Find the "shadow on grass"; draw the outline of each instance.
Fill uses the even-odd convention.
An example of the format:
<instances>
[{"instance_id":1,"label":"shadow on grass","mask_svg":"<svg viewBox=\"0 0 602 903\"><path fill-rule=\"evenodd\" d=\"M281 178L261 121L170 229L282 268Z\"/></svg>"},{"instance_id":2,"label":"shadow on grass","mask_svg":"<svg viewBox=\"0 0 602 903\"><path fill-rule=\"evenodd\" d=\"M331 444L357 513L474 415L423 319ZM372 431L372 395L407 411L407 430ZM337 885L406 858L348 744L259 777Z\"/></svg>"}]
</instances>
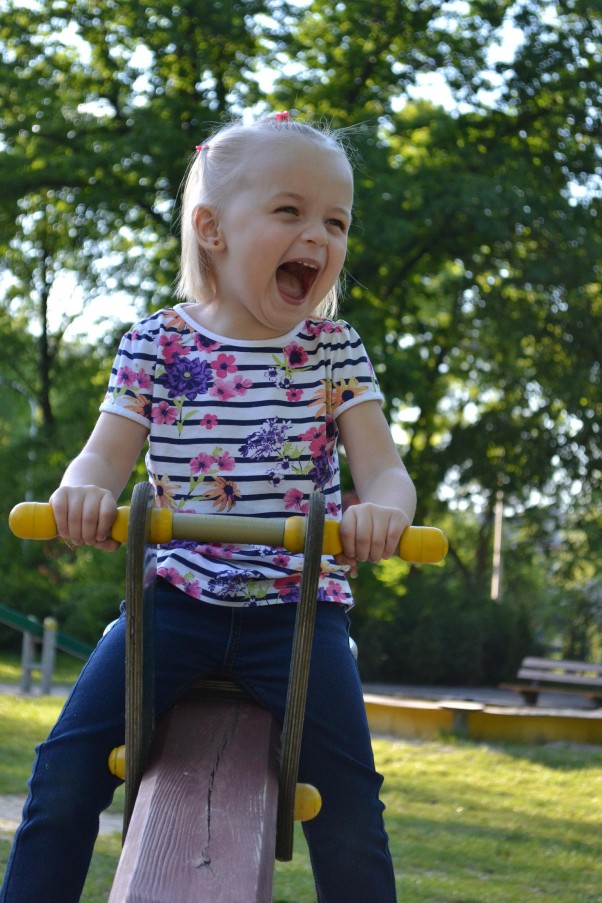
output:
<instances>
[{"instance_id":1,"label":"shadow on grass","mask_svg":"<svg viewBox=\"0 0 602 903\"><path fill-rule=\"evenodd\" d=\"M595 766L602 767L602 745L572 743L568 741L558 741L539 745L522 746L514 744L504 744L497 747L506 754L516 759L525 760L538 765L545 766L545 768L569 772Z\"/></svg>"}]
</instances>

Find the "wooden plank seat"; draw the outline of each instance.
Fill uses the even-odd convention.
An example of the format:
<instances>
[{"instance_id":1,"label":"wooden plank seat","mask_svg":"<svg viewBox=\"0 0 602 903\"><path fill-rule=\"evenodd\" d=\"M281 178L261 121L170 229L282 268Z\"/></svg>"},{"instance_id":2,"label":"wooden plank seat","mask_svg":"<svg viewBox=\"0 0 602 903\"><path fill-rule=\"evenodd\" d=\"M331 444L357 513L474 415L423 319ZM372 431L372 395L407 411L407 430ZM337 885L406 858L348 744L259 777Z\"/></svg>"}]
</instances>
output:
<instances>
[{"instance_id":1,"label":"wooden plank seat","mask_svg":"<svg viewBox=\"0 0 602 903\"><path fill-rule=\"evenodd\" d=\"M110 898L110 903L244 903L271 900L277 811L279 729L271 714L251 700L238 687L223 681L206 681L194 686L159 722L151 750L150 761L141 782Z\"/></svg>"},{"instance_id":2,"label":"wooden plank seat","mask_svg":"<svg viewBox=\"0 0 602 903\"><path fill-rule=\"evenodd\" d=\"M557 693L582 696L591 699L596 707L602 706L602 665L570 660L556 660L525 656L517 673L517 678L520 683L502 683L501 687L519 693L527 705L536 705L540 693L545 690Z\"/></svg>"}]
</instances>

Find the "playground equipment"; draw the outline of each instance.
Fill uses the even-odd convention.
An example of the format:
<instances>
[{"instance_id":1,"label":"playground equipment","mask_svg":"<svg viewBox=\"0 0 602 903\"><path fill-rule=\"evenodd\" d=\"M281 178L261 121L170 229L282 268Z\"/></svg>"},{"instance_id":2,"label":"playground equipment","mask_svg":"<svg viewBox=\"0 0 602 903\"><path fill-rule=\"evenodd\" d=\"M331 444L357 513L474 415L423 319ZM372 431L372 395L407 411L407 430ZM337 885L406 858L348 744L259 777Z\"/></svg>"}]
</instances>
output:
<instances>
[{"instance_id":1,"label":"playground equipment","mask_svg":"<svg viewBox=\"0 0 602 903\"><path fill-rule=\"evenodd\" d=\"M42 623L36 618L0 604L0 623L22 632L21 671L20 689L22 693L30 693L32 688L32 680L34 672L40 672L40 692L46 695L51 693L56 654L57 650L63 651L75 657L86 660L92 651L92 647L58 630L58 624L55 618L46 617ZM37 646L42 646L39 658L35 656Z\"/></svg>"},{"instance_id":2,"label":"playground equipment","mask_svg":"<svg viewBox=\"0 0 602 903\"><path fill-rule=\"evenodd\" d=\"M51 617L45 618L42 625L34 616L21 613L4 606L0 605L0 622L20 631L22 635L21 660L21 676L20 689L23 694L31 693L33 673L39 672L41 694L50 695L56 654L56 646L57 620ZM41 644L41 652L39 658L36 657L36 647Z\"/></svg>"},{"instance_id":3,"label":"playground equipment","mask_svg":"<svg viewBox=\"0 0 602 903\"><path fill-rule=\"evenodd\" d=\"M194 515L175 512L166 508L151 508L145 521L147 533L146 541L151 544L160 544L179 539L203 542L248 542L282 547L291 552L301 552L305 549L307 518L298 515L280 519L245 517L230 515ZM51 540L57 537L56 524L50 503L24 502L14 507L9 516L9 526L16 536L23 539ZM432 527L409 527L404 532L400 540L399 557L411 563L438 563L446 556L448 546L446 537L439 529ZM339 536L339 521L325 520L323 526L322 554L335 555L343 551ZM111 532L112 538L121 543L128 541L131 511L130 506L120 506L117 511Z\"/></svg>"},{"instance_id":4,"label":"playground equipment","mask_svg":"<svg viewBox=\"0 0 602 903\"><path fill-rule=\"evenodd\" d=\"M296 785L322 553L335 554L342 550L336 521L324 521L324 497L319 493L312 494L308 518L293 517L278 521L229 515L191 516L152 507L152 487L144 482L135 486L131 508L120 508L111 535L119 541L127 540L126 709L124 845L109 903L153 901L187 903L269 903L271 896L274 857L285 862L292 858L294 815L302 819L315 816L320 808L319 790ZM270 544L305 553L300 602L297 611L285 719L278 752L278 730L270 714L244 696L236 686L221 682L203 682L174 706L155 731L152 636L155 545L173 538ZM402 536L399 554L408 561L434 563L445 558L447 538L436 528L409 527ZM57 531L50 506L27 502L10 512L10 527L21 538L53 538ZM123 774L124 748L111 752L110 764L114 773Z\"/></svg>"}]
</instances>

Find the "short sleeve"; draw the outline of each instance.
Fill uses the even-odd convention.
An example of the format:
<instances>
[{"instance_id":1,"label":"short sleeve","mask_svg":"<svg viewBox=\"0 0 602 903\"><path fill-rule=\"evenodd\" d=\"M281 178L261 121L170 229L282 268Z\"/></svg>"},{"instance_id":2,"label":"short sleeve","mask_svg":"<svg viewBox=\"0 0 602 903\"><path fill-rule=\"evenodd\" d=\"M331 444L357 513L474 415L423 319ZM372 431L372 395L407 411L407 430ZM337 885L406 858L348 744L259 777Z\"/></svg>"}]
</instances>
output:
<instances>
[{"instance_id":1,"label":"short sleeve","mask_svg":"<svg viewBox=\"0 0 602 903\"><path fill-rule=\"evenodd\" d=\"M352 406L370 400L376 400L382 405L384 401L372 364L361 339L355 329L348 324L342 323L343 330L332 335L333 341L331 348L331 409L334 418Z\"/></svg>"},{"instance_id":2,"label":"short sleeve","mask_svg":"<svg viewBox=\"0 0 602 903\"><path fill-rule=\"evenodd\" d=\"M100 406L100 411L122 415L150 428L154 380L157 363L157 343L152 321L147 320L135 325L122 339L112 368L107 391L104 399Z\"/></svg>"}]
</instances>

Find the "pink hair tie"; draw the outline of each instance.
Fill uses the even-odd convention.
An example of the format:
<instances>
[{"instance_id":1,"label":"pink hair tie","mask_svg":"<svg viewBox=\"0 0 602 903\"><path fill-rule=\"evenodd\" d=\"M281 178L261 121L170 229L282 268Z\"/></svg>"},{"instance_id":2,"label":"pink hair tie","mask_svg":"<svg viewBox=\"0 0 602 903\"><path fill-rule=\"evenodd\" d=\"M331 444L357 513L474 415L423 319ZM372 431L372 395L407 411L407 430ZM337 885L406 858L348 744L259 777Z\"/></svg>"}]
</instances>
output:
<instances>
[{"instance_id":1,"label":"pink hair tie","mask_svg":"<svg viewBox=\"0 0 602 903\"><path fill-rule=\"evenodd\" d=\"M209 146L208 144L201 144L196 146L196 150L197 154L200 154L203 150L207 150Z\"/></svg>"},{"instance_id":2,"label":"pink hair tie","mask_svg":"<svg viewBox=\"0 0 602 903\"><path fill-rule=\"evenodd\" d=\"M282 122L287 121L291 118L288 111L284 111L282 112L277 112L274 117L277 122Z\"/></svg>"}]
</instances>

